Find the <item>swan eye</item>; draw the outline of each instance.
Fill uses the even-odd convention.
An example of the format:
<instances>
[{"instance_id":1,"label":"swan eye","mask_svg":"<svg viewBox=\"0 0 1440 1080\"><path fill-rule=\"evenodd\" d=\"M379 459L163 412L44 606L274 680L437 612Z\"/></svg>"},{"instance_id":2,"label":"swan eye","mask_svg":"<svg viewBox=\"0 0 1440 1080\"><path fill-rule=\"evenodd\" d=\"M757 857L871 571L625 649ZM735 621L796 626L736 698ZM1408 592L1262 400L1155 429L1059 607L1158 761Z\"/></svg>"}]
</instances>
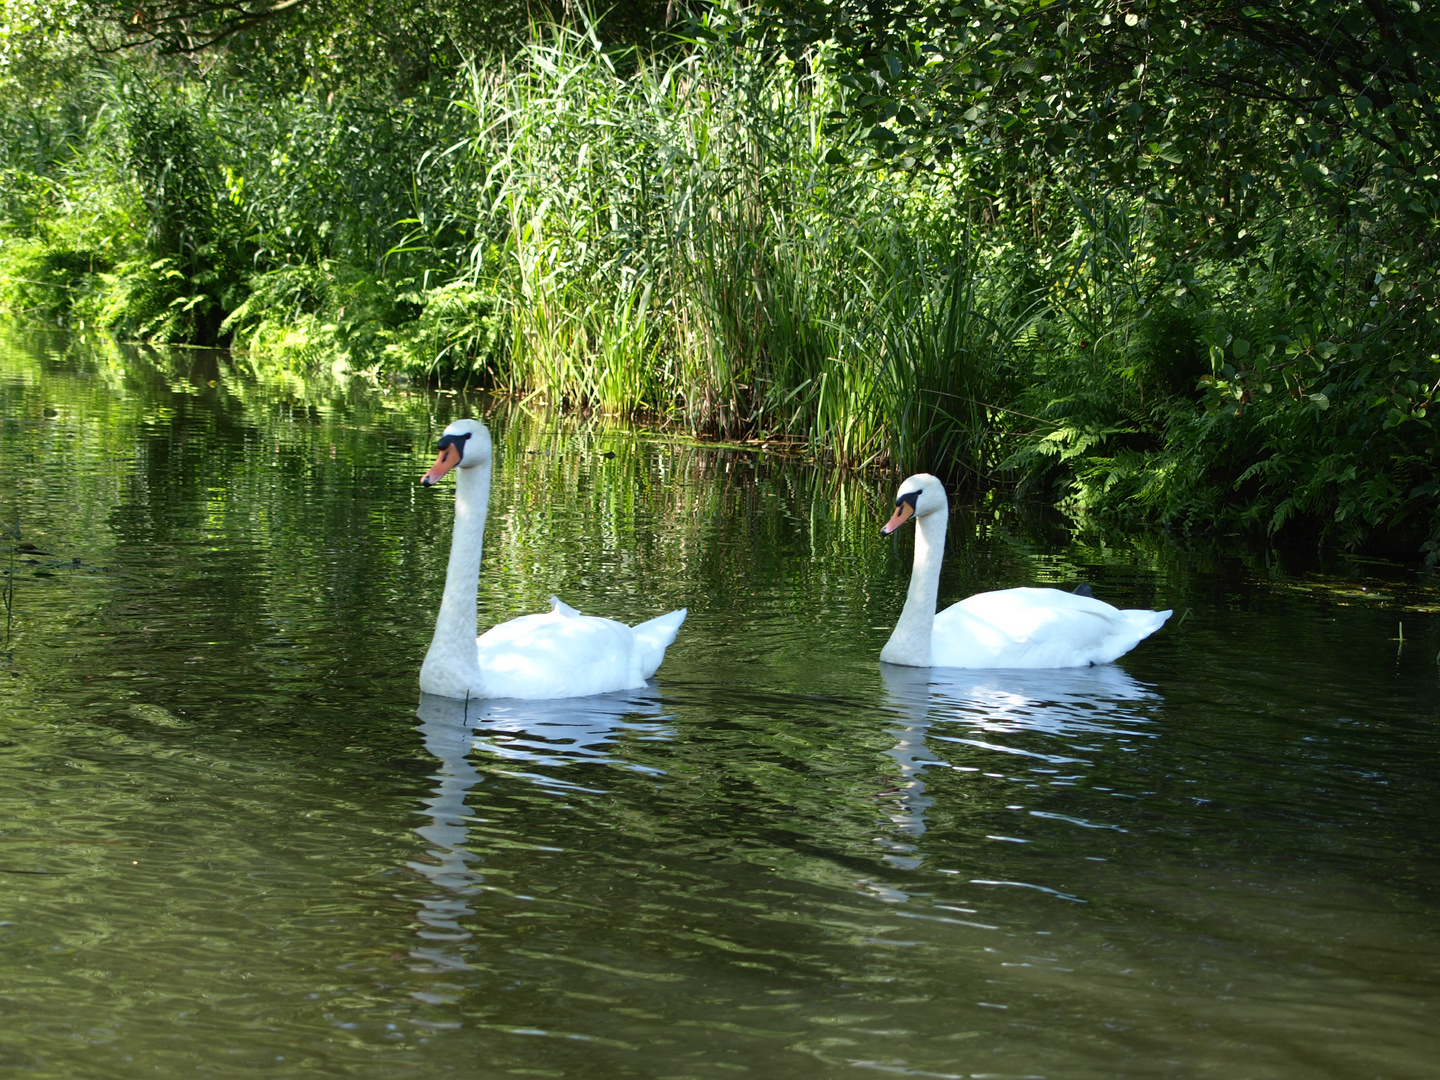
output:
<instances>
[{"instance_id":1,"label":"swan eye","mask_svg":"<svg viewBox=\"0 0 1440 1080\"><path fill-rule=\"evenodd\" d=\"M463 460L466 440L471 437L471 433L467 432L462 434L443 434L438 440L437 451L442 452L452 446L456 449L458 456Z\"/></svg>"},{"instance_id":2,"label":"swan eye","mask_svg":"<svg viewBox=\"0 0 1440 1080\"><path fill-rule=\"evenodd\" d=\"M903 504L907 504L911 507L912 512L916 510L916 502L920 493L918 490L897 495L895 502L897 508Z\"/></svg>"}]
</instances>

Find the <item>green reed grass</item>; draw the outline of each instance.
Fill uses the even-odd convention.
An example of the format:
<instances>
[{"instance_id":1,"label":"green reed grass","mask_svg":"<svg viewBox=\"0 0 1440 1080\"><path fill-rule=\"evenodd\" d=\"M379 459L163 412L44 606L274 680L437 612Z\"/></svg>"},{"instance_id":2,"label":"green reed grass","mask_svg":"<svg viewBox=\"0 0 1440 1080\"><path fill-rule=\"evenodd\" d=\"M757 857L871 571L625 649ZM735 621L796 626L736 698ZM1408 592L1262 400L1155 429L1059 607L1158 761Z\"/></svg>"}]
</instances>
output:
<instances>
[{"instance_id":1,"label":"green reed grass","mask_svg":"<svg viewBox=\"0 0 1440 1080\"><path fill-rule=\"evenodd\" d=\"M974 424L979 406L942 400L982 402L982 382L967 369L1000 361L1005 346L992 324L986 347L977 351L970 322L933 348L918 342L953 306L936 281L973 281L973 263L956 258L956 241L926 188L893 176L827 163L828 155L863 159L859 131L832 128L840 90L819 77L803 89L790 73L728 50L696 51L676 59L632 56L623 74L590 33L560 29L533 44L503 73L472 71L464 107L474 123L467 153L488 178L476 215L494 234L505 258L471 266L474 283L489 281L509 307L511 341L494 374L497 385L556 401L622 413L646 412L679 419L696 432L732 439L787 437L846 467L885 462L916 464L925 453L972 452L976 439L948 433L947 424ZM919 360L930 369L906 373Z\"/></svg>"}]
</instances>

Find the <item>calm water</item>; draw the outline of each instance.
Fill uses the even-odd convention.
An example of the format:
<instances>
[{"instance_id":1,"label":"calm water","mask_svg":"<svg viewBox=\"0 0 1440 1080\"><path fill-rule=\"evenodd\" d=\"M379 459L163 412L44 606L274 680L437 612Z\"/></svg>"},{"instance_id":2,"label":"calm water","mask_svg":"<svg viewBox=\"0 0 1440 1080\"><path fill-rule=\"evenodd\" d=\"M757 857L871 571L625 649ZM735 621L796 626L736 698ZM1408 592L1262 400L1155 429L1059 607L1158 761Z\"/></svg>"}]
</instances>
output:
<instances>
[{"instance_id":1,"label":"calm water","mask_svg":"<svg viewBox=\"0 0 1440 1080\"><path fill-rule=\"evenodd\" d=\"M902 603L911 540L880 541L896 477L840 483L795 464L601 424L492 408L498 460L481 588L482 624L541 609L552 591L583 610L635 621L683 605L691 615L650 690L558 704L417 702L416 678L442 588L453 487L418 488L439 427L484 402L246 373L213 356L71 351L0 336L0 523L21 530L0 708L0 1071L11 1077L858 1077L1429 1078L1440 1056L1438 593L1417 573L1341 563L1330 576L1165 547L1086 544L992 512L954 516L942 602L988 586L1087 581L1118 605L1175 607L1172 623L1112 669L938 675L881 669L875 658Z\"/></svg>"}]
</instances>

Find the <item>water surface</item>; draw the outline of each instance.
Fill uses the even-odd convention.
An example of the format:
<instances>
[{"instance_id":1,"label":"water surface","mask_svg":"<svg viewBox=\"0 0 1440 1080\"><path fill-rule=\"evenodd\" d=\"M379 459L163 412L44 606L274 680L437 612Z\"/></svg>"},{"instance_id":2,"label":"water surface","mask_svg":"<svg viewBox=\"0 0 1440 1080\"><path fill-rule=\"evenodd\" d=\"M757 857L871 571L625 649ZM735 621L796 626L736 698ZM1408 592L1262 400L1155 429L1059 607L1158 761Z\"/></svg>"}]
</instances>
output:
<instances>
[{"instance_id":1,"label":"water surface","mask_svg":"<svg viewBox=\"0 0 1440 1080\"><path fill-rule=\"evenodd\" d=\"M1437 594L1424 577L1402 569L1342 563L1326 574L1152 541L1108 543L1045 530L993 509L954 515L941 602L990 586L1088 583L1117 605L1176 608L1171 624L1115 666L1071 672L922 672L884 668L875 659L903 600L911 540L878 537L897 477L841 480L762 454L700 446L621 425L406 389L257 372L211 354L88 349L0 338L0 524L19 534L0 703L0 1070L16 1077L238 1076L449 1077L1430 1077L1437 1036ZM419 489L438 430L453 416L484 410L496 436L497 461L480 595L482 625L542 608L552 592L584 611L637 621L682 605L691 615L652 687L629 695L547 703L421 701L415 680L443 583L453 489Z\"/></svg>"}]
</instances>

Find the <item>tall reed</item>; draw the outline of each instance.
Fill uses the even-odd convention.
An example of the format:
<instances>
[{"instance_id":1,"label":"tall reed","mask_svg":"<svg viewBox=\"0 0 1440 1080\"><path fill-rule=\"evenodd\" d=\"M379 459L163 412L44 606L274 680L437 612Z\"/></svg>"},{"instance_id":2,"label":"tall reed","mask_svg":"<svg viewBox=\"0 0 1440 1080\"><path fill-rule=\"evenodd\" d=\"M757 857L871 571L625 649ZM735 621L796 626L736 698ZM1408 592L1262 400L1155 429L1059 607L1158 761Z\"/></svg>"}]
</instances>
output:
<instances>
[{"instance_id":1,"label":"tall reed","mask_svg":"<svg viewBox=\"0 0 1440 1080\"><path fill-rule=\"evenodd\" d=\"M878 462L930 467L955 475L985 471L985 396L1008 348L1000 322L977 319L974 305L983 272L928 187L882 171L855 168L866 159L859 129L833 126L842 91L819 74L803 84L792 73L727 49L696 49L677 59L632 55L623 73L591 33L561 28L534 42L504 72L473 70L463 105L474 122L467 152L488 178L475 217L498 243L504 258L472 264L473 282L492 282L510 309L511 348L492 372L498 386L613 412L647 411L676 417L698 432L731 439L803 440L817 453L847 467Z\"/></svg>"}]
</instances>

